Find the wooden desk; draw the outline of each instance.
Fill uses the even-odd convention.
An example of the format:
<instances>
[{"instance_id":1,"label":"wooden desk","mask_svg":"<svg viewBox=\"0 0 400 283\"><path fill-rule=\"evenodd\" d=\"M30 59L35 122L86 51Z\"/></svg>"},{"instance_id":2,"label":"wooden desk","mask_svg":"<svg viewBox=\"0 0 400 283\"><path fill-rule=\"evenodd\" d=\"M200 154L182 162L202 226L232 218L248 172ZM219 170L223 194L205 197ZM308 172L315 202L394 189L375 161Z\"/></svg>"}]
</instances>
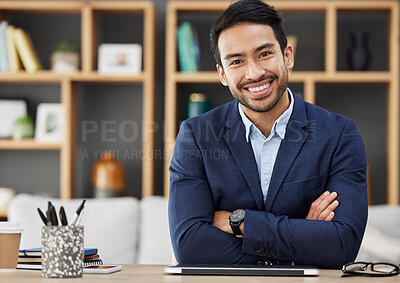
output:
<instances>
[{"instance_id":1,"label":"wooden desk","mask_svg":"<svg viewBox=\"0 0 400 283\"><path fill-rule=\"evenodd\" d=\"M345 283L350 282L354 283L377 282L382 282L383 278L366 277L351 277L341 278L341 270L321 270L320 276L316 277L269 277L258 276L253 277L247 276L190 276L168 275L164 274L164 266L156 265L123 265L122 271L115 273L106 275L98 274L84 274L82 278L70 279L64 279L60 280L44 278L41 277L41 271L18 270L14 272L0 272L0 283L14 283L61 282L65 283L76 282L90 282L94 283L101 282L109 282L116 283L121 282L150 283L154 282L175 283L201 283L205 282L210 283L216 283L227 282L232 283L255 282L272 283L276 282L305 283L336 282ZM399 276L384 278L385 281L396 280L399 282Z\"/></svg>"}]
</instances>

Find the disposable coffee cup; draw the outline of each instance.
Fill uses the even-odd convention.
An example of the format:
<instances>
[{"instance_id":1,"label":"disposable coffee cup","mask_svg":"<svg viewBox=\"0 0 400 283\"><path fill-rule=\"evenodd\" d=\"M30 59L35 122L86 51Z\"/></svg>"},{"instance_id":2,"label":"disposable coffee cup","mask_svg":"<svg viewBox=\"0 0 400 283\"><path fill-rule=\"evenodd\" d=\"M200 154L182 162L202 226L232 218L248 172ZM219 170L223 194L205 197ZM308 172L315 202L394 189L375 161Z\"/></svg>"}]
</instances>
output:
<instances>
[{"instance_id":1,"label":"disposable coffee cup","mask_svg":"<svg viewBox=\"0 0 400 283\"><path fill-rule=\"evenodd\" d=\"M15 271L17 266L18 260L18 256L22 229L19 223L5 222L0 222L0 272L5 271Z\"/></svg>"}]
</instances>

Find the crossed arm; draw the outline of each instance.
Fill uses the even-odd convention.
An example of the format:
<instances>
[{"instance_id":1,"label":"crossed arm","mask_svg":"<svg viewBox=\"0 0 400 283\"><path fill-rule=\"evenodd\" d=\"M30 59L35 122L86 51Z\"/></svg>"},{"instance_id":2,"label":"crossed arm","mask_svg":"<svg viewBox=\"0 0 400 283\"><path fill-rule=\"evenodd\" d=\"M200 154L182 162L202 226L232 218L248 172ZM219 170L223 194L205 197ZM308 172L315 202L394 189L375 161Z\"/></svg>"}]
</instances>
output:
<instances>
[{"instance_id":1,"label":"crossed arm","mask_svg":"<svg viewBox=\"0 0 400 283\"><path fill-rule=\"evenodd\" d=\"M339 203L336 199L338 193L334 192L330 193L329 191L326 191L316 200L312 203L308 214L305 219L312 220L316 220L331 221L335 215L334 210L338 207ZM234 234L229 224L229 215L232 213L229 211L215 211L213 220L212 225L221 230L230 234ZM244 222L241 222L240 228L243 235L244 233Z\"/></svg>"}]
</instances>

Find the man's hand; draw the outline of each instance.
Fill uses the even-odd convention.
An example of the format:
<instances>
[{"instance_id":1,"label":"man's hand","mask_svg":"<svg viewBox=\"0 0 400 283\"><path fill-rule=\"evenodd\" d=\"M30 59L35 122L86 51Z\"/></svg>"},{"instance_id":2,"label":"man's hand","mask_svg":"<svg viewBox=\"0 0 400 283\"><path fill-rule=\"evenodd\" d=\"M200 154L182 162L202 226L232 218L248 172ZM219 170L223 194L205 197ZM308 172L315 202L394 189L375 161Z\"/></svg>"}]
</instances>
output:
<instances>
[{"instance_id":1,"label":"man's hand","mask_svg":"<svg viewBox=\"0 0 400 283\"><path fill-rule=\"evenodd\" d=\"M330 193L327 191L316 200L312 203L308 214L306 218L306 219L311 220L318 220L331 221L335 215L334 210L338 207L339 203L335 198L337 197L337 193L335 192Z\"/></svg>"},{"instance_id":2,"label":"man's hand","mask_svg":"<svg viewBox=\"0 0 400 283\"><path fill-rule=\"evenodd\" d=\"M221 230L227 233L233 234L233 232L229 223L229 217L231 213L232 212L226 211L215 211L213 220L212 225ZM244 222L242 222L239 227L243 235L244 231Z\"/></svg>"},{"instance_id":3,"label":"man's hand","mask_svg":"<svg viewBox=\"0 0 400 283\"><path fill-rule=\"evenodd\" d=\"M335 215L334 210L338 207L339 203L335 198L338 196L336 192L329 193L328 191L323 194L316 200L312 204L306 219L311 220L318 220L331 221ZM230 211L215 211L213 220L212 225L221 230L227 233L234 234L229 224L229 217L231 213ZM239 227L244 234L244 222L242 222Z\"/></svg>"}]
</instances>

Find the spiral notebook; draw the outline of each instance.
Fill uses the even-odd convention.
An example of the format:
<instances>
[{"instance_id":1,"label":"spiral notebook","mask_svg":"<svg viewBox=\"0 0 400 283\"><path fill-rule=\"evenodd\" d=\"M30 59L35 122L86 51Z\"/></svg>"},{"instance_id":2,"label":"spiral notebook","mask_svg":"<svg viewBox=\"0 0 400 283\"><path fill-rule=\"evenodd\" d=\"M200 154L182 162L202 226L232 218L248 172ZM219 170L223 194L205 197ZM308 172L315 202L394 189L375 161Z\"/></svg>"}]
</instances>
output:
<instances>
[{"instance_id":1,"label":"spiral notebook","mask_svg":"<svg viewBox=\"0 0 400 283\"><path fill-rule=\"evenodd\" d=\"M176 265L178 266L167 266L165 269L165 273L169 274L186 275L238 275L261 276L315 276L319 275L319 269L315 267L305 266L300 266L292 265L294 266L274 265L270 266L246 265L192 265L182 266Z\"/></svg>"}]
</instances>

